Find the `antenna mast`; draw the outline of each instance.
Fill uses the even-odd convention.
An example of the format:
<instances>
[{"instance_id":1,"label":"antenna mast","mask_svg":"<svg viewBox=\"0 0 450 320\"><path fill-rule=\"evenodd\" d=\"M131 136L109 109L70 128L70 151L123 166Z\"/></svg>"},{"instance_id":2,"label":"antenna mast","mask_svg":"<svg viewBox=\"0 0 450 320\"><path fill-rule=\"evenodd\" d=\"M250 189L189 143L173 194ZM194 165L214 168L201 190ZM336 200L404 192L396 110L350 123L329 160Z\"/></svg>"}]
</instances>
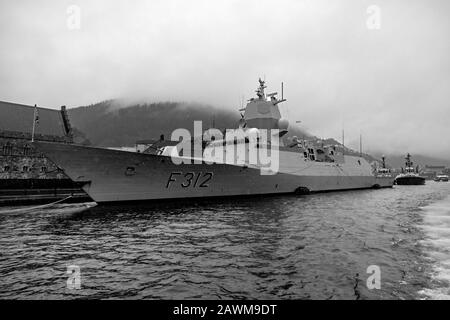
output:
<instances>
[{"instance_id":1,"label":"antenna mast","mask_svg":"<svg viewBox=\"0 0 450 320\"><path fill-rule=\"evenodd\" d=\"M360 157L362 157L362 135L360 132Z\"/></svg>"}]
</instances>

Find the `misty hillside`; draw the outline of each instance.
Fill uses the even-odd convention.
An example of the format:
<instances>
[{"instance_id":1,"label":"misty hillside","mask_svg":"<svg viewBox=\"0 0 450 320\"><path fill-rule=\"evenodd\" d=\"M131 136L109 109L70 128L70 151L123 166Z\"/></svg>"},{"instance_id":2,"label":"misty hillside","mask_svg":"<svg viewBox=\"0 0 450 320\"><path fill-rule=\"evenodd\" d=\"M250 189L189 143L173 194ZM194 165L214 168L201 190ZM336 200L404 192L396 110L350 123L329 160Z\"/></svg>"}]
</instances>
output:
<instances>
[{"instance_id":1,"label":"misty hillside","mask_svg":"<svg viewBox=\"0 0 450 320\"><path fill-rule=\"evenodd\" d=\"M180 128L188 129L192 134L194 121L199 120L203 122L203 130L213 127L218 129L237 128L240 116L238 111L225 110L206 105L169 102L134 104L127 104L114 100L109 100L88 106L68 109L71 125L83 133L88 140L95 146L112 147L133 146L137 140L148 139L158 139L162 133L168 140L174 130ZM290 129L290 135L297 135L301 137L311 137L298 128Z\"/></svg>"},{"instance_id":2,"label":"misty hillside","mask_svg":"<svg viewBox=\"0 0 450 320\"><path fill-rule=\"evenodd\" d=\"M436 158L431 156L426 156L418 154L412 154L412 160L415 165L419 165L419 167L425 167L426 165L437 166L437 165L442 166L450 167L450 160ZM386 165L391 168L400 168L405 166L405 155L400 155L384 154L386 161ZM383 154L378 152L375 152L370 154L364 153L361 155L370 162L377 161L381 161ZM325 144L341 144L337 140L331 138L323 140ZM360 155L359 152L346 147L346 154L355 155Z\"/></svg>"},{"instance_id":3,"label":"misty hillside","mask_svg":"<svg viewBox=\"0 0 450 320\"><path fill-rule=\"evenodd\" d=\"M443 166L450 167L450 160L446 159L441 159L430 156L426 156L418 154L412 154L412 160L415 165L420 165L418 166L423 167L426 165L439 166L437 165ZM386 161L388 165L396 168L405 167L405 158L406 154L404 155L392 155L386 154ZM381 158L382 154L374 154L375 157Z\"/></svg>"},{"instance_id":4,"label":"misty hillside","mask_svg":"<svg viewBox=\"0 0 450 320\"><path fill-rule=\"evenodd\" d=\"M216 109L205 105L194 105L168 102L145 104L126 105L122 106L118 105L117 101L109 100L85 107L80 107L69 110L69 116L72 125L84 133L94 146L112 147L129 146L134 145L136 140L147 139L158 139L162 133L169 139L172 131L178 128L186 128L193 133L193 122L201 119L205 130L214 123L218 129L235 127L239 119L239 114Z\"/></svg>"},{"instance_id":5,"label":"misty hillside","mask_svg":"<svg viewBox=\"0 0 450 320\"><path fill-rule=\"evenodd\" d=\"M69 109L70 120L79 137L77 143L89 143L95 146L110 147L133 146L137 140L148 139L157 139L163 133L168 140L174 129L185 128L193 133L193 122L200 119L203 124L203 130L213 127L220 129L231 128L237 128L239 117L239 111L225 110L206 105L169 102L134 104L128 104L115 100L109 100L88 106ZM450 162L432 157L413 154L413 162L421 166L430 165L443 165L450 166ZM387 164L391 167L398 168L404 166L404 155L386 155ZM317 138L302 131L298 128L290 126L288 135L315 140ZM381 154L362 154L370 162L381 159ZM341 144L332 138L323 140L323 144ZM359 155L359 152L346 148L347 154Z\"/></svg>"}]
</instances>

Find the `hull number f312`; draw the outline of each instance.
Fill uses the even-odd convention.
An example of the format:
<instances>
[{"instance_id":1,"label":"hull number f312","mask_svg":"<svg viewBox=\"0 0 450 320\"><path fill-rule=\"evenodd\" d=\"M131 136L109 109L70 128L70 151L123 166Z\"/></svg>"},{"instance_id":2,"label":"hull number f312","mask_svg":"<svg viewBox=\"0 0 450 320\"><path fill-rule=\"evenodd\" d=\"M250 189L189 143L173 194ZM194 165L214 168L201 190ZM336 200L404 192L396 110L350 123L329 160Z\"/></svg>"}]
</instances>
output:
<instances>
[{"instance_id":1,"label":"hull number f312","mask_svg":"<svg viewBox=\"0 0 450 320\"><path fill-rule=\"evenodd\" d=\"M168 179L166 184L166 188L169 188L170 186L177 185L181 186L183 188L205 188L209 187L209 183L213 176L213 172L197 172L199 173L191 172L184 173L182 172L171 172Z\"/></svg>"}]
</instances>

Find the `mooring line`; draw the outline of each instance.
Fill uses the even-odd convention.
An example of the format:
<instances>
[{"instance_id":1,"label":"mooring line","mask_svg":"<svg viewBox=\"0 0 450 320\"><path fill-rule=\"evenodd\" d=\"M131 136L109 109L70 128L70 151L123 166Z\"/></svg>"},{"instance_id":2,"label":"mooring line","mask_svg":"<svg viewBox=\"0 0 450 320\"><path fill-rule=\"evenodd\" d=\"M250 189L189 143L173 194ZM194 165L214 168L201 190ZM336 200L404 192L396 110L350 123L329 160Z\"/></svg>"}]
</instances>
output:
<instances>
[{"instance_id":1,"label":"mooring line","mask_svg":"<svg viewBox=\"0 0 450 320\"><path fill-rule=\"evenodd\" d=\"M67 197L51 203L34 207L28 208L15 209L11 210L6 210L0 211L0 214L5 213L10 213L23 212L50 207L54 205L62 202L70 198L72 198L72 196L69 196Z\"/></svg>"}]
</instances>

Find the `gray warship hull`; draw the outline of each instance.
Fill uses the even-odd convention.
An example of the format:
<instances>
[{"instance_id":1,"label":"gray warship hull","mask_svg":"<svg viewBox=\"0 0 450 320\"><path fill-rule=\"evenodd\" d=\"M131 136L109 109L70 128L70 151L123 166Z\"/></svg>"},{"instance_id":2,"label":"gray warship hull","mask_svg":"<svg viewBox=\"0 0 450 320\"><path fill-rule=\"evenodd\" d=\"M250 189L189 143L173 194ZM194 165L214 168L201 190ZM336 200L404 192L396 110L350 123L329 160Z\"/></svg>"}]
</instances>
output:
<instances>
[{"instance_id":1,"label":"gray warship hull","mask_svg":"<svg viewBox=\"0 0 450 320\"><path fill-rule=\"evenodd\" d=\"M378 177L372 173L370 166L365 162L359 165L354 165L361 162L359 157L347 156L344 164L296 161L294 171L293 165L288 158L294 153L285 153L280 162L284 164L278 173L271 175L262 175L258 168L226 164L174 164L170 157L152 154L146 154L91 147L56 143L34 142L35 146L59 167L74 181L89 181L82 187L96 203L196 198L278 194L285 193L301 193L346 190L392 187L394 178Z\"/></svg>"}]
</instances>

